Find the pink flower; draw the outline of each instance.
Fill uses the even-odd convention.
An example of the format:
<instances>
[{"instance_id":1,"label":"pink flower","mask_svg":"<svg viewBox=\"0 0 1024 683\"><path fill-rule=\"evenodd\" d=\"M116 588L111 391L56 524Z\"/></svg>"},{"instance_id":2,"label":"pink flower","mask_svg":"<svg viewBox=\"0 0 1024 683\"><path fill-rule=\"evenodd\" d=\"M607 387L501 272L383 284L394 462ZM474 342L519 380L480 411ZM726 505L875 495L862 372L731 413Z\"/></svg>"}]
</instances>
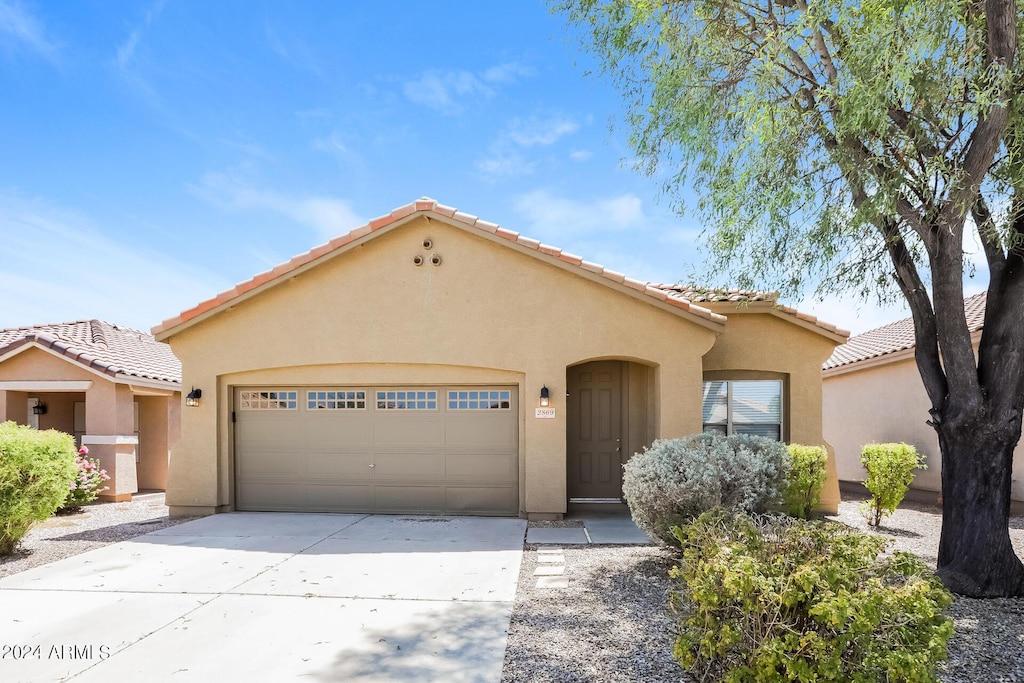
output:
<instances>
[{"instance_id":1,"label":"pink flower","mask_svg":"<svg viewBox=\"0 0 1024 683\"><path fill-rule=\"evenodd\" d=\"M78 453L81 455L86 455L89 453L89 449L85 446L83 446L79 449Z\"/></svg>"}]
</instances>

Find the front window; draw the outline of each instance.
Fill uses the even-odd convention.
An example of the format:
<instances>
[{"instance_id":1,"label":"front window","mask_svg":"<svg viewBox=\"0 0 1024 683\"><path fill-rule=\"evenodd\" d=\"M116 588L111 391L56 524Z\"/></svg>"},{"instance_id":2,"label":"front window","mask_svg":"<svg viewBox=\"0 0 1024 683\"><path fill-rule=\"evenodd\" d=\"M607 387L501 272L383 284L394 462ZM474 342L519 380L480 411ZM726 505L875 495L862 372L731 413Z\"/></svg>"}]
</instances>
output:
<instances>
[{"instance_id":1,"label":"front window","mask_svg":"<svg viewBox=\"0 0 1024 683\"><path fill-rule=\"evenodd\" d=\"M782 441L782 382L778 380L729 380L725 381L706 381L703 385L703 431L708 432L718 432L724 434L753 434Z\"/></svg>"}]
</instances>

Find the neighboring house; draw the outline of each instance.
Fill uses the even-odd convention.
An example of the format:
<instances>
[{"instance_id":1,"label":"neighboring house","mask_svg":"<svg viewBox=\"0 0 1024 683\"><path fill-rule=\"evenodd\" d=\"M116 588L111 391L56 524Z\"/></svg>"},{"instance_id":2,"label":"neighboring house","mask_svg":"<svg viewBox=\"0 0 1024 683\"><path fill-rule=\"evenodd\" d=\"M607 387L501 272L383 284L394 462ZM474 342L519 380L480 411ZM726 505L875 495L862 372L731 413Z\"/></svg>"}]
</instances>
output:
<instances>
[{"instance_id":1,"label":"neighboring house","mask_svg":"<svg viewBox=\"0 0 1024 683\"><path fill-rule=\"evenodd\" d=\"M96 458L111 477L100 500L124 501L140 490L164 490L166 483L169 450L179 436L181 366L167 345L155 341L149 334L94 319L0 330L0 422L9 420L41 429L55 429L74 435L78 444L88 447L90 457Z\"/></svg>"},{"instance_id":2,"label":"neighboring house","mask_svg":"<svg viewBox=\"0 0 1024 683\"><path fill-rule=\"evenodd\" d=\"M928 492L932 501L941 493L941 462L936 432L927 424L930 406L915 361L915 337L912 318L906 318L850 338L846 344L838 347L823 366L824 396L824 430L826 438L836 450L839 479L844 482L861 482L867 476L859 459L862 445L874 442L905 442L913 445L926 456L928 469L917 471L913 485L918 492ZM967 323L976 354L984 322L986 294L980 293L964 300ZM1024 507L1024 448L1018 446L1014 458L1011 497Z\"/></svg>"},{"instance_id":3,"label":"neighboring house","mask_svg":"<svg viewBox=\"0 0 1024 683\"><path fill-rule=\"evenodd\" d=\"M183 409L183 438L173 450L166 497L172 514L206 514L224 510L256 510L516 515L557 519L571 502L620 502L622 463L654 440L702 431L754 431L797 442L821 444L821 364L848 335L758 293L701 293L637 281L429 199L420 199L261 274L157 326L153 331L183 362L185 386L202 391L198 406ZM834 471L823 504L833 510L839 501Z\"/></svg>"}]
</instances>

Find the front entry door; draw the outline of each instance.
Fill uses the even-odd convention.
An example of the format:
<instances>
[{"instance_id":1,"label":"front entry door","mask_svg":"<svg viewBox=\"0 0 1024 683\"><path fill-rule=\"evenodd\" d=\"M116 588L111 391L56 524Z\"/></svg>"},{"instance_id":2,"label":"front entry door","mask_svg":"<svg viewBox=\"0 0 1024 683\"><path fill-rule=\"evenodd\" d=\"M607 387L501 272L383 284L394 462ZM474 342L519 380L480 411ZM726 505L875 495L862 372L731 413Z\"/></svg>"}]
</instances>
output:
<instances>
[{"instance_id":1,"label":"front entry door","mask_svg":"<svg viewBox=\"0 0 1024 683\"><path fill-rule=\"evenodd\" d=\"M567 402L567 492L570 500L620 500L622 495L622 361L597 361L569 368L567 372L567 385L569 394Z\"/></svg>"}]
</instances>

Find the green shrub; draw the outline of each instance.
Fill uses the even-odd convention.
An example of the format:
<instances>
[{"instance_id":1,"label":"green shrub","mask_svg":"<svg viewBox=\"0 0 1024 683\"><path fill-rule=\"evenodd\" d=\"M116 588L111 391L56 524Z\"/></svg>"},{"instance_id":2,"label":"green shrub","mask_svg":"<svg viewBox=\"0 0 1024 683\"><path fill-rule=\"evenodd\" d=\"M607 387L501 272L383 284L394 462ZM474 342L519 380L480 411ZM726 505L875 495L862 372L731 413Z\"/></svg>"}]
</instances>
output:
<instances>
[{"instance_id":1,"label":"green shrub","mask_svg":"<svg viewBox=\"0 0 1024 683\"><path fill-rule=\"evenodd\" d=\"M669 573L677 583L670 600L680 622L673 655L697 680L739 683L783 681L922 682L935 680L934 668L946 655L946 644L953 631L953 622L943 614L953 598L921 561L906 553L883 554L887 541L876 535L856 532L842 524L772 516L750 517L714 511L674 531L683 549L683 563Z\"/></svg>"},{"instance_id":2,"label":"green shrub","mask_svg":"<svg viewBox=\"0 0 1024 683\"><path fill-rule=\"evenodd\" d=\"M75 475L75 444L71 436L53 430L39 431L10 422L0 423L0 554L10 554L34 521L46 520L63 504L69 492L69 486Z\"/></svg>"},{"instance_id":3,"label":"green shrub","mask_svg":"<svg viewBox=\"0 0 1024 683\"><path fill-rule=\"evenodd\" d=\"M807 518L820 501L820 496L826 477L826 469L828 453L824 446L809 446L797 444L792 444L787 447L792 460L788 478L788 485L785 495L785 507L787 514L802 518Z\"/></svg>"},{"instance_id":4,"label":"green shrub","mask_svg":"<svg viewBox=\"0 0 1024 683\"><path fill-rule=\"evenodd\" d=\"M93 502L101 492L110 488L103 484L111 478L104 469L99 468L99 460L87 458L88 448L84 446L79 449L75 459L76 474L70 484L70 490L62 506L57 510L57 514L68 514L79 511L83 505Z\"/></svg>"},{"instance_id":5,"label":"green shrub","mask_svg":"<svg viewBox=\"0 0 1024 683\"><path fill-rule=\"evenodd\" d=\"M867 478L863 483L871 494L871 498L860 506L869 525L878 526L883 518L893 513L902 501L910 485L914 481L914 469L926 469L923 457L918 454L914 446L903 443L882 443L863 446L860 460L864 465L867 472Z\"/></svg>"},{"instance_id":6,"label":"green shrub","mask_svg":"<svg viewBox=\"0 0 1024 683\"><path fill-rule=\"evenodd\" d=\"M746 435L726 436L716 433L701 433L680 438L656 441L624 465L623 494L636 524L651 536L667 544L674 543L671 527L688 521L706 511L718 507L747 512L762 512L780 503L789 465L789 456L784 445L769 438Z\"/></svg>"}]
</instances>

